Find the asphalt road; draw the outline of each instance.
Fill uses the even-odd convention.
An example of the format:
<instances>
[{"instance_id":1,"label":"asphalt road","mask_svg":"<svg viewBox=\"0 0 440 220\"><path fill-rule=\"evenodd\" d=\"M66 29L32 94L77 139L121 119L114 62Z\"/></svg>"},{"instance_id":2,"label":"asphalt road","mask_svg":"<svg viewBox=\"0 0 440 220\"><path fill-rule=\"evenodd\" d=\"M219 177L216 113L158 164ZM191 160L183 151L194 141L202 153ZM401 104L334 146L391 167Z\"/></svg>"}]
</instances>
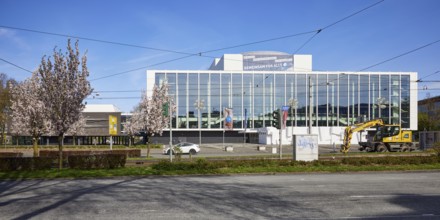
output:
<instances>
[{"instance_id":1,"label":"asphalt road","mask_svg":"<svg viewBox=\"0 0 440 220\"><path fill-rule=\"evenodd\" d=\"M125 178L70 180L46 180L0 181L0 219L170 219L337 219L356 218L365 219L440 219L440 172L380 172L376 173L311 174L267 175L209 176L171 177Z\"/></svg>"}]
</instances>

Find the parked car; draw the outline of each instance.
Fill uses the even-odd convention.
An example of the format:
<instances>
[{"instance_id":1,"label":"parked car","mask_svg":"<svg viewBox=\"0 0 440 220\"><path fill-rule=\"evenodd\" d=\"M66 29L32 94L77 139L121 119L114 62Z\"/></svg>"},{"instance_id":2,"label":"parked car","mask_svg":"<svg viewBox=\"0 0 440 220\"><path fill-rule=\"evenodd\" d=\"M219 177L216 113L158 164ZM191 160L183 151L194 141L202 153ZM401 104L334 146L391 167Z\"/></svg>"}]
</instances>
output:
<instances>
[{"instance_id":1,"label":"parked car","mask_svg":"<svg viewBox=\"0 0 440 220\"><path fill-rule=\"evenodd\" d=\"M186 142L182 142L173 146L173 153L174 155L177 151L177 149L180 149L180 152L183 154L189 154L194 155L201 151L199 145L192 143ZM167 155L171 154L170 153L170 147L166 147L163 149L163 153Z\"/></svg>"}]
</instances>

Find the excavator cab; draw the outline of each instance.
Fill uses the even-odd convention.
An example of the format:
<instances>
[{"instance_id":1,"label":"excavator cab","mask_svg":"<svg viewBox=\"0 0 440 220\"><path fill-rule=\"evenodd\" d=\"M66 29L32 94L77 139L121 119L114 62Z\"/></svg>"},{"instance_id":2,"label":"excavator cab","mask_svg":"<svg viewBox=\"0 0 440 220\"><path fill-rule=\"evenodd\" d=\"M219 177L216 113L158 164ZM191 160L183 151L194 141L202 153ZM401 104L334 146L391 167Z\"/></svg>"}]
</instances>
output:
<instances>
[{"instance_id":1,"label":"excavator cab","mask_svg":"<svg viewBox=\"0 0 440 220\"><path fill-rule=\"evenodd\" d=\"M377 141L381 141L384 139L382 138L397 136L395 135L399 135L400 131L400 126L398 125L383 125L377 127L377 131L374 140Z\"/></svg>"}]
</instances>

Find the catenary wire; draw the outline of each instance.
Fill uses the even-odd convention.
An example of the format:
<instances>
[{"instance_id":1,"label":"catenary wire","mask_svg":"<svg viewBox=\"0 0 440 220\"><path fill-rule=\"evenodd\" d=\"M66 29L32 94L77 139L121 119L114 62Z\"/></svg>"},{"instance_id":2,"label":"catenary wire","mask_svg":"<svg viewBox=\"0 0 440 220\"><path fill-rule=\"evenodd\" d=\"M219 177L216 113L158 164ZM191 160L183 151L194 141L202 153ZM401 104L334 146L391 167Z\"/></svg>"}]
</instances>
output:
<instances>
[{"instance_id":1,"label":"catenary wire","mask_svg":"<svg viewBox=\"0 0 440 220\"><path fill-rule=\"evenodd\" d=\"M0 27L5 28L18 30L51 35L80 39L97 42L124 46L141 48L166 52L182 54L188 55L186 56L177 58L166 61L161 62L143 67L108 75L108 76L99 77L91 80L90 81L98 80L107 78L122 74L139 70L175 61L188 58L194 56L204 56L204 53L208 53L223 50L246 46L272 41L313 33L316 33L300 47L300 49L306 45L309 42L319 33L323 30L335 25L368 9L384 1L383 0L373 4L339 20L328 25L321 29L294 34L279 37L247 43L226 47L201 52L197 53L188 53L172 50L149 47L111 41L95 39L93 38L76 36L74 35L54 33L45 31L34 30L30 29L22 28L0 25ZM213 56L208 58L214 58Z\"/></svg>"},{"instance_id":2,"label":"catenary wire","mask_svg":"<svg viewBox=\"0 0 440 220\"><path fill-rule=\"evenodd\" d=\"M31 73L33 72L25 68L13 63L2 58L0 58L1 61L2 59L2 61L18 68L30 73Z\"/></svg>"},{"instance_id":3,"label":"catenary wire","mask_svg":"<svg viewBox=\"0 0 440 220\"><path fill-rule=\"evenodd\" d=\"M439 70L435 72L423 77L419 78L416 82L428 82L426 81L422 81L422 79L423 79L436 74L439 73L440 73L440 70Z\"/></svg>"}]
</instances>

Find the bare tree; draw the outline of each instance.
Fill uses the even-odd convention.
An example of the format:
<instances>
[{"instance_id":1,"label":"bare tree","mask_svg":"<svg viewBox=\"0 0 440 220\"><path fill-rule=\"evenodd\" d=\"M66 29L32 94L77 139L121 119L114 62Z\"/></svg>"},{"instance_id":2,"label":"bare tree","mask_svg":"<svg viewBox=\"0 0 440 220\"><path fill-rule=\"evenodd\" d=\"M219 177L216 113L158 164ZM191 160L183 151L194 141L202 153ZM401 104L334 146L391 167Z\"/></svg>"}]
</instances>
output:
<instances>
[{"instance_id":1,"label":"bare tree","mask_svg":"<svg viewBox=\"0 0 440 220\"><path fill-rule=\"evenodd\" d=\"M58 137L59 155L59 168L62 169L63 147L63 140L66 133L70 128L79 118L85 106L83 102L86 97L91 94L92 89L88 80L89 73L87 67L87 58L84 54L80 61L78 45L78 40L75 44L75 48L73 50L69 38L67 48L68 52L64 55L61 51L54 49L53 60L53 64L50 58L43 57L40 65L38 71L41 81L41 90L39 94L46 108L47 117Z\"/></svg>"},{"instance_id":2,"label":"bare tree","mask_svg":"<svg viewBox=\"0 0 440 220\"><path fill-rule=\"evenodd\" d=\"M147 158L150 154L151 145L151 137L157 134L162 135L163 129L168 126L169 121L169 117L166 115L164 115L164 107L168 104L172 106L171 99L168 95L168 85L165 83L159 86L155 85L153 89L153 93L151 97L148 97L144 94L138 108L139 117L136 117L137 122L141 128L143 128L147 135L147 141L148 139L147 148Z\"/></svg>"},{"instance_id":3,"label":"bare tree","mask_svg":"<svg viewBox=\"0 0 440 220\"><path fill-rule=\"evenodd\" d=\"M38 92L41 88L36 74L34 73L32 77L17 85L11 86L12 94L12 104L11 108L12 112L11 118L11 133L15 134L28 135L32 136L33 148L35 157L39 156L38 139L49 130L49 123L46 119L45 110L45 105L38 95Z\"/></svg>"}]
</instances>

